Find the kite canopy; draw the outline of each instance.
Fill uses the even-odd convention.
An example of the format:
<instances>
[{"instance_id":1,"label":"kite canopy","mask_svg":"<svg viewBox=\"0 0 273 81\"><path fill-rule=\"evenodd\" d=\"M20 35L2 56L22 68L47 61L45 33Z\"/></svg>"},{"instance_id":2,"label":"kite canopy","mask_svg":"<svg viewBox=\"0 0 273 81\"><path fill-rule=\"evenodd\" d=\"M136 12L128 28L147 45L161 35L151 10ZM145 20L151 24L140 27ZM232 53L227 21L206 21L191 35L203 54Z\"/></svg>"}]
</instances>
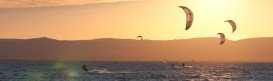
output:
<instances>
[{"instance_id":1,"label":"kite canopy","mask_svg":"<svg viewBox=\"0 0 273 81\"><path fill-rule=\"evenodd\" d=\"M235 31L236 31L237 25L236 27L236 23L232 20L227 20L224 22L229 22L231 25L233 30L232 33Z\"/></svg>"},{"instance_id":2,"label":"kite canopy","mask_svg":"<svg viewBox=\"0 0 273 81\"><path fill-rule=\"evenodd\" d=\"M143 39L143 37L141 36L137 36L137 38L141 38L142 41Z\"/></svg>"},{"instance_id":3,"label":"kite canopy","mask_svg":"<svg viewBox=\"0 0 273 81\"><path fill-rule=\"evenodd\" d=\"M194 16L192 11L187 7L183 6L177 6L183 9L186 14L186 26L185 30L188 30L192 25Z\"/></svg>"},{"instance_id":4,"label":"kite canopy","mask_svg":"<svg viewBox=\"0 0 273 81\"><path fill-rule=\"evenodd\" d=\"M218 33L219 36L220 34L220 38L221 40L220 45L224 44L226 39L224 33Z\"/></svg>"}]
</instances>

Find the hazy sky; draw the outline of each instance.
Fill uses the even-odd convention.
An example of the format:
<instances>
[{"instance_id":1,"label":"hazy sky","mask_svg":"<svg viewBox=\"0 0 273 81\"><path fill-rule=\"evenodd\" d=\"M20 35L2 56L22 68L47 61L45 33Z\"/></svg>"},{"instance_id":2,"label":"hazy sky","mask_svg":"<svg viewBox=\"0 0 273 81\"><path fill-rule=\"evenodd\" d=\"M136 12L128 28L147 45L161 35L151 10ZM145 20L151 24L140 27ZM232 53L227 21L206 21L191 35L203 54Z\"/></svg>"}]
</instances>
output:
<instances>
[{"instance_id":1,"label":"hazy sky","mask_svg":"<svg viewBox=\"0 0 273 81\"><path fill-rule=\"evenodd\" d=\"M85 39L108 38L114 38L135 39L138 35L142 35L145 39L161 40L180 39L189 38L214 36L216 37L218 32L226 33L227 39L237 39L259 37L266 37L273 36L273 14L272 6L273 0L0 0L0 38L24 38L47 37L64 40L78 40ZM182 9L181 9L176 6L187 6L194 12L195 18L192 28L185 32L185 14ZM229 24L224 22L226 19L231 19L237 22L238 28L236 32L232 34L232 30Z\"/></svg>"}]
</instances>

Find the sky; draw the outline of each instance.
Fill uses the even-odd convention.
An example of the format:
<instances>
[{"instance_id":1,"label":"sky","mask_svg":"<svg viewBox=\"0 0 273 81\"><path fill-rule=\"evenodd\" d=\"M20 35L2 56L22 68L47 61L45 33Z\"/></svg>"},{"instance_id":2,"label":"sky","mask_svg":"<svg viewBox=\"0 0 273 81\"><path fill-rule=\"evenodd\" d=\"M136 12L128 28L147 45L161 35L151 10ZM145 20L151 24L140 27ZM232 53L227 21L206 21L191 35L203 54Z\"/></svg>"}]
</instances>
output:
<instances>
[{"instance_id":1,"label":"sky","mask_svg":"<svg viewBox=\"0 0 273 81\"><path fill-rule=\"evenodd\" d=\"M61 40L83 40L87 39L110 38L135 39L138 35L142 35L145 39L156 40L163 40L182 39L204 37L216 37L219 32L225 33L227 38L232 40L236 40L248 38L265 37L273 37L273 22L273 13L272 6L273 0L1 0L0 3L0 38L17 38L24 39L40 37L48 37ZM182 9L177 6L187 6L193 11L195 18L192 26L187 32L185 29L186 16ZM230 19L234 20L238 26L237 30L233 33L230 24L223 22Z\"/></svg>"}]
</instances>

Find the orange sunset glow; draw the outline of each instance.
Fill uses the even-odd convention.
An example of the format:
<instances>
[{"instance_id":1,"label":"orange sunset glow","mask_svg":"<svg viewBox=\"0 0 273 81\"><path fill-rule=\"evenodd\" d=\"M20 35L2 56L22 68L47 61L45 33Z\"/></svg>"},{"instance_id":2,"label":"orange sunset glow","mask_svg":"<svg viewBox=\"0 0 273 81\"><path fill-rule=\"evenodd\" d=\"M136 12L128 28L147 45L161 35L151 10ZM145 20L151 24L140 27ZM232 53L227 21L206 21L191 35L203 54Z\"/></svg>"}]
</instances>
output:
<instances>
[{"instance_id":1,"label":"orange sunset glow","mask_svg":"<svg viewBox=\"0 0 273 81\"><path fill-rule=\"evenodd\" d=\"M58 44L52 43L46 44L50 49L43 50L42 54L47 57L36 56L35 60L63 60L71 59L78 60L101 60L105 60L158 61L164 59L175 60L193 60L208 61L212 60L221 61L272 61L272 51L267 48L273 46L263 42L271 40L262 40L262 38L269 37L273 36L272 28L273 24L273 12L270 8L273 1L269 0L264 0L260 1L256 0L172 0L79 0L57 1L48 0L40 1L22 0L12 1L4 0L0 2L0 20L1 28L0 37L3 39L29 39L43 37L48 37L39 40L48 40L61 41L63 40L72 41L67 44L59 43ZM41 53L29 46L28 51L20 48L14 48L2 47L11 50L18 50L15 54L22 54L18 56L9 56L3 57L4 60L13 59L31 59L28 54L37 53ZM189 30L185 30L186 22L186 14L179 6L186 6L194 13L194 19L192 25ZM232 33L232 26L225 20L232 20L236 22L237 26L236 32ZM220 41L218 33L224 33L226 42L222 38L221 45L219 45ZM104 39L109 42L101 42L97 43L91 42L94 39ZM146 42L134 43L129 41L136 41L141 39ZM44 47L42 41L37 47L41 47L41 52ZM261 45L261 49L256 49L254 45ZM9 53L13 54L12 52L3 51L2 53ZM266 55L258 55L262 51ZM173 40L182 40L179 42L173 42ZM252 41L250 40L260 38L259 40ZM183 40L191 41L193 42L183 42ZM198 52L188 50L200 50ZM138 49L133 46L137 44ZM77 56L76 52L82 54ZM159 56L154 57L155 53ZM111 44L120 45L120 47ZM113 57L112 53L117 55ZM85 40L90 42L82 42ZM54 47L53 45L60 45ZM124 49L126 47L131 49ZM211 51L217 49L216 51ZM219 53L224 53L219 55Z\"/></svg>"},{"instance_id":2,"label":"orange sunset glow","mask_svg":"<svg viewBox=\"0 0 273 81\"><path fill-rule=\"evenodd\" d=\"M264 0L260 1L256 0L249 1L249 0L175 0L144 0L124 1L118 2L118 0L114 0L91 2L94 0L88 0L80 2L71 0L71 2L67 2L60 5L56 5L50 6L50 3L46 4L46 3L38 5L25 5L22 3L15 7L16 3L5 4L2 0L0 8L1 8L0 21L1 27L0 38L22 38L47 37L63 40L77 40L86 39L109 38L114 38L131 39L140 34L145 36L147 39L156 40L166 40L179 39L203 37L217 37L216 32L226 32L228 39L236 40L248 38L263 37L270 37L273 35L272 28L273 24L271 22L273 18L272 14L273 14L272 10L268 10L271 6L272 0ZM176 6L187 6L192 9L195 15L194 23L190 31L184 31L185 21L185 15L183 11ZM238 26L238 32L231 34L231 30L228 24L223 22L227 19L232 19L236 21ZM59 4L57 2L50 2L53 4ZM48 6L41 6L46 5Z\"/></svg>"},{"instance_id":3,"label":"orange sunset glow","mask_svg":"<svg viewBox=\"0 0 273 81\"><path fill-rule=\"evenodd\" d=\"M0 81L273 81L273 0L0 0Z\"/></svg>"}]
</instances>

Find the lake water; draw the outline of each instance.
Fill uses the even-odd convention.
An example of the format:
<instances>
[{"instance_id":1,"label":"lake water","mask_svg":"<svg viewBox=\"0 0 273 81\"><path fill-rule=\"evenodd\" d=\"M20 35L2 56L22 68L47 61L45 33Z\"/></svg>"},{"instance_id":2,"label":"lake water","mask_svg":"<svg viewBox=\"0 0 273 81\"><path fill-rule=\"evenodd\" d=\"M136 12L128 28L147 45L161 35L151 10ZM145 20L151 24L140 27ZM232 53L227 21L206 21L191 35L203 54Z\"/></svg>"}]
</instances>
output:
<instances>
[{"instance_id":1,"label":"lake water","mask_svg":"<svg viewBox=\"0 0 273 81\"><path fill-rule=\"evenodd\" d=\"M249 81L249 80L254 81L268 81L273 80L273 63L247 63L225 62L169 62L165 63L159 62L78 62L80 61L74 62L50 61L0 61L0 81L189 81L210 81L221 80L228 81L232 80ZM91 70L88 72L82 71L81 65L85 64ZM175 68L170 65L173 64L181 68ZM187 67L182 67L182 63L184 63Z\"/></svg>"}]
</instances>

